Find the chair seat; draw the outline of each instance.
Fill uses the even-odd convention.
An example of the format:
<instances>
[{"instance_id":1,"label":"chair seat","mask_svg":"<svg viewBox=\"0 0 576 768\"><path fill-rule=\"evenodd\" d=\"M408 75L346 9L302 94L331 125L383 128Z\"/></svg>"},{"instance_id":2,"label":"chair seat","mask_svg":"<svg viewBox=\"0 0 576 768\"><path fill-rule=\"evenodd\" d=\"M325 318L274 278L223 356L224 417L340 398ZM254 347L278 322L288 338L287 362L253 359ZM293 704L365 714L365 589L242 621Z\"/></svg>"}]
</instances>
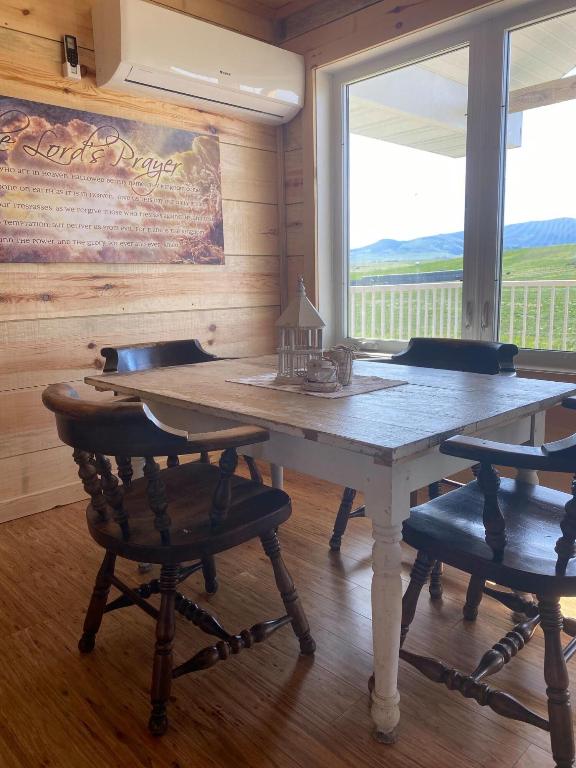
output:
<instances>
[{"instance_id":1,"label":"chair seat","mask_svg":"<svg viewBox=\"0 0 576 768\"><path fill-rule=\"evenodd\" d=\"M171 542L169 546L162 546L159 533L154 527L154 518L151 512L147 495L147 480L143 478L136 479L124 495L124 507L129 517L129 540L123 540L121 531L110 513L108 521L102 521L90 503L86 513L89 531L96 543L121 556L132 560L163 564L180 563L198 559L217 553L273 530L289 518L291 513L290 500L285 492L236 476L232 477L232 503L226 519L216 531L211 530L209 519L212 495L220 476L218 467L203 463L189 463L163 470L160 475L165 485L170 525Z\"/></svg>"},{"instance_id":2,"label":"chair seat","mask_svg":"<svg viewBox=\"0 0 576 768\"><path fill-rule=\"evenodd\" d=\"M559 491L503 478L498 496L501 511L505 519L508 543L505 548L501 562L495 562L492 550L485 542L485 532L482 518L484 497L476 481L412 509L410 517L403 525L404 540L418 550L424 550L432 556L463 571L520 591L543 595L550 594L576 595L576 559L570 560L565 575L557 576L556 569L555 543L562 534L560 527L564 514L564 506L573 497Z\"/></svg>"}]
</instances>

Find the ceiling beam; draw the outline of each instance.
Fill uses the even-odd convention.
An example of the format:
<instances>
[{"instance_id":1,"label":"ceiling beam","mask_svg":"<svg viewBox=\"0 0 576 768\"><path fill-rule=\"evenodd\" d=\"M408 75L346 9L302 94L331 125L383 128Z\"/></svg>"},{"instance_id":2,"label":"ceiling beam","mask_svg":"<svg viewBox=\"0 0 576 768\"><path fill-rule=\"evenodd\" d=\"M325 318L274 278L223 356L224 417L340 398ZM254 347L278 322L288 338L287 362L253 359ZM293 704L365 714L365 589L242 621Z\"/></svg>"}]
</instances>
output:
<instances>
[{"instance_id":1,"label":"ceiling beam","mask_svg":"<svg viewBox=\"0 0 576 768\"><path fill-rule=\"evenodd\" d=\"M569 77L561 78L543 83L522 88L511 92L509 98L509 113L520 112L531 109L555 104L561 102L576 99L576 75Z\"/></svg>"},{"instance_id":2,"label":"ceiling beam","mask_svg":"<svg viewBox=\"0 0 576 768\"><path fill-rule=\"evenodd\" d=\"M354 13L371 5L381 2L381 0L318 0L302 7L302 2L296 1L280 8L277 13L277 33L279 41L287 40L329 23L335 20ZM407 5L417 4L418 0L416 2L408 0ZM397 6L399 10L406 6Z\"/></svg>"}]
</instances>

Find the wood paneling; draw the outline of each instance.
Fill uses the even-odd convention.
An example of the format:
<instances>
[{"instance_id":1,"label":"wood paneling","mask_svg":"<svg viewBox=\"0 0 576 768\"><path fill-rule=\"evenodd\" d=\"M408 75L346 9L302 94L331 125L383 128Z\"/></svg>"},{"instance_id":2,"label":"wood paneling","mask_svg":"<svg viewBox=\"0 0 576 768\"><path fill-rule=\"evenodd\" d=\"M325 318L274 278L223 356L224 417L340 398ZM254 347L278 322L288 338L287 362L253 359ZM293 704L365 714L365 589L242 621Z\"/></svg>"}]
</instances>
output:
<instances>
[{"instance_id":1,"label":"wood paneling","mask_svg":"<svg viewBox=\"0 0 576 768\"><path fill-rule=\"evenodd\" d=\"M277 158L275 152L267 151L221 143L220 150L222 173L222 192L223 198L232 201L273 204L277 204ZM236 252L233 245L228 249L232 254Z\"/></svg>"},{"instance_id":2,"label":"wood paneling","mask_svg":"<svg viewBox=\"0 0 576 768\"><path fill-rule=\"evenodd\" d=\"M270 306L278 303L279 285L278 256L228 256L226 265L110 265L91 264L73 265L1 265L0 272L2 286L0 290L0 320L19 320L82 316L203 309L214 307ZM261 251L274 250L276 235L263 235L254 243ZM248 251L250 219L244 223L246 235L238 243ZM229 290L230 281L234 283L234 292ZM241 220L240 212L234 218ZM267 219L271 215L266 207Z\"/></svg>"},{"instance_id":3,"label":"wood paneling","mask_svg":"<svg viewBox=\"0 0 576 768\"><path fill-rule=\"evenodd\" d=\"M278 214L276 206L224 200L223 205L225 250L229 252L226 237L232 237L234 248L232 252L239 255L269 255L278 253Z\"/></svg>"},{"instance_id":4,"label":"wood paneling","mask_svg":"<svg viewBox=\"0 0 576 768\"><path fill-rule=\"evenodd\" d=\"M39 386L60 381L77 380L101 370L102 363L99 353L102 346L139 343L146 340L159 341L173 339L198 338L209 351L224 356L246 356L252 354L265 354L273 350L275 342L274 323L279 313L278 306L235 308L125 315L111 315L0 323L0 390Z\"/></svg>"},{"instance_id":5,"label":"wood paneling","mask_svg":"<svg viewBox=\"0 0 576 768\"><path fill-rule=\"evenodd\" d=\"M0 6L0 26L20 31L31 35L60 41L63 33L75 35L82 47L93 48L91 10L95 0L60 0L56 3L37 0L9 0ZM272 22L268 14L255 13L256 6L250 0L233 2L220 0L156 0L156 4L180 11L200 19L265 40L271 40L273 31Z\"/></svg>"},{"instance_id":6,"label":"wood paneling","mask_svg":"<svg viewBox=\"0 0 576 768\"><path fill-rule=\"evenodd\" d=\"M42 405L41 396L43 387L38 388L20 389L14 391L0 391L0 433L2 437L0 444L0 460L6 458L36 451L42 449L55 447L61 444L55 429L53 415Z\"/></svg>"},{"instance_id":7,"label":"wood paneling","mask_svg":"<svg viewBox=\"0 0 576 768\"><path fill-rule=\"evenodd\" d=\"M90 10L93 0L0 0L0 94L194 131L217 134L220 142L226 265L220 266L137 264L0 264L0 521L80 498L82 494L68 450L61 446L53 426L53 416L42 408L40 397L44 384L60 381L77 381L101 368L100 348L105 345L197 337L209 349L226 356L268 353L274 349L274 324L280 304L277 129L145 98L120 94L95 87ZM262 39L272 38L272 11L257 0L162 0L161 4ZM61 75L61 37L64 32L77 35L80 45L80 60L85 69L81 82L64 80Z\"/></svg>"},{"instance_id":8,"label":"wood paneling","mask_svg":"<svg viewBox=\"0 0 576 768\"><path fill-rule=\"evenodd\" d=\"M20 515L12 514L11 507L13 503L18 505L18 509L26 510L26 500L32 504L28 511L24 511L23 514L30 514L46 508L46 501L52 497L53 492L71 486L75 486L76 499L84 496L80 490L75 465L71 457L70 447L62 445L45 450L21 454L0 460L0 475L2 479L2 496L0 500L0 522Z\"/></svg>"},{"instance_id":9,"label":"wood paneling","mask_svg":"<svg viewBox=\"0 0 576 768\"><path fill-rule=\"evenodd\" d=\"M303 230L303 204L299 203L295 203L286 206L287 252L288 256L298 256L304 254L304 246L302 234Z\"/></svg>"},{"instance_id":10,"label":"wood paneling","mask_svg":"<svg viewBox=\"0 0 576 768\"><path fill-rule=\"evenodd\" d=\"M287 205L303 202L303 154L301 149L297 149L285 152L285 199Z\"/></svg>"},{"instance_id":11,"label":"wood paneling","mask_svg":"<svg viewBox=\"0 0 576 768\"><path fill-rule=\"evenodd\" d=\"M489 5L499 4L503 0L412 0L399 4L394 0L382 0L355 12L345 15L287 41L282 47L307 55L310 64L317 66L338 60L410 33L436 24L444 20L465 14L474 9Z\"/></svg>"},{"instance_id":12,"label":"wood paneling","mask_svg":"<svg viewBox=\"0 0 576 768\"><path fill-rule=\"evenodd\" d=\"M301 112L292 120L283 126L284 136L284 149L288 151L302 148L302 114Z\"/></svg>"},{"instance_id":13,"label":"wood paneling","mask_svg":"<svg viewBox=\"0 0 576 768\"><path fill-rule=\"evenodd\" d=\"M357 0L352 4L347 0L317 0L317 2L307 4L303 7L295 9L290 13L284 13L279 30L282 39L292 38L341 18L376 3L381 0Z\"/></svg>"},{"instance_id":14,"label":"wood paneling","mask_svg":"<svg viewBox=\"0 0 576 768\"><path fill-rule=\"evenodd\" d=\"M288 293L289 299L295 297L297 290L297 282L299 276L304 276L305 259L303 255L288 256Z\"/></svg>"}]
</instances>

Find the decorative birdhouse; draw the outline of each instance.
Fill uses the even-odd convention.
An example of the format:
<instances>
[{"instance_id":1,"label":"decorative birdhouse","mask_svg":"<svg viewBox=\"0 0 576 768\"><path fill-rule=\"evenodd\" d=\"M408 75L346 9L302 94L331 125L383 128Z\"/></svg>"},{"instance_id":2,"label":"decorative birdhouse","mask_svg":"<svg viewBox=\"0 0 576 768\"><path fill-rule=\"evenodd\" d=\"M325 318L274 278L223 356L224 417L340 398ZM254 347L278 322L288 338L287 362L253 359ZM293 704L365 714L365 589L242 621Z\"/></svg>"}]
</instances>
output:
<instances>
[{"instance_id":1,"label":"decorative birdhouse","mask_svg":"<svg viewBox=\"0 0 576 768\"><path fill-rule=\"evenodd\" d=\"M297 296L290 303L276 323L279 330L278 364L277 383L290 384L301 383L305 375L308 361L312 359L321 359L323 350L322 343L322 330L325 325L319 314L306 295L303 278L299 275Z\"/></svg>"}]
</instances>

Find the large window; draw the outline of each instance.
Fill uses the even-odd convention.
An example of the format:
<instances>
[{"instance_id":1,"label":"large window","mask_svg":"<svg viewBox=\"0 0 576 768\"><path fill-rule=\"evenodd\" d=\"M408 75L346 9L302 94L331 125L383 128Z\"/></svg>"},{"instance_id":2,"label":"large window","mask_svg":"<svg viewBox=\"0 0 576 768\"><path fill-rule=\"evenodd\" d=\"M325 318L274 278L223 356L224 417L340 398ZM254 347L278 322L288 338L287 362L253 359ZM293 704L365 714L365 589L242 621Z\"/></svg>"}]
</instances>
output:
<instances>
[{"instance_id":1,"label":"large window","mask_svg":"<svg viewBox=\"0 0 576 768\"><path fill-rule=\"evenodd\" d=\"M342 127L335 144L342 149L341 175L334 186L340 193L333 199L342 242L332 243L345 290L333 295L343 304L338 313L340 333L377 348L393 348L414 335L510 340L527 350L555 351L565 362L576 349L576 6L560 0L519 4L503 1L500 14L475 13L441 32L384 54L332 75L333 116L339 114Z\"/></svg>"}]
</instances>

